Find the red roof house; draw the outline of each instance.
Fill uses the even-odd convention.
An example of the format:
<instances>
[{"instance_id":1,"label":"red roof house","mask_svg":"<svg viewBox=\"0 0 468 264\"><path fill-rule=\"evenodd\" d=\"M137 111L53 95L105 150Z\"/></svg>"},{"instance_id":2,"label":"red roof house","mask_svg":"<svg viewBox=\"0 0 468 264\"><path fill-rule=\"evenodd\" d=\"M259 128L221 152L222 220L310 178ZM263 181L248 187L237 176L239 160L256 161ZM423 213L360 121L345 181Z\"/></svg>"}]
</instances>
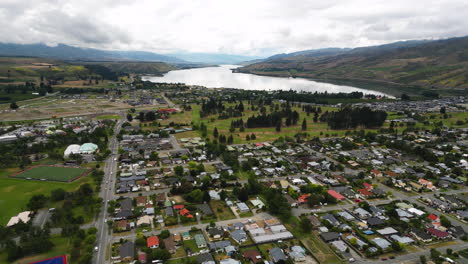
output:
<instances>
[{"instance_id":1,"label":"red roof house","mask_svg":"<svg viewBox=\"0 0 468 264\"><path fill-rule=\"evenodd\" d=\"M305 194L299 197L298 198L298 203L301 204L306 203L307 201L308 196L309 198L309 194Z\"/></svg>"},{"instance_id":2,"label":"red roof house","mask_svg":"<svg viewBox=\"0 0 468 264\"><path fill-rule=\"evenodd\" d=\"M363 185L366 190L372 190L373 188L374 187L370 184L366 182L364 182Z\"/></svg>"},{"instance_id":3,"label":"red roof house","mask_svg":"<svg viewBox=\"0 0 468 264\"><path fill-rule=\"evenodd\" d=\"M147 246L150 248L158 248L159 246L159 238L156 236L151 236L147 238Z\"/></svg>"},{"instance_id":4,"label":"red roof house","mask_svg":"<svg viewBox=\"0 0 468 264\"><path fill-rule=\"evenodd\" d=\"M344 200L345 198L345 197L333 190L328 190L327 193L338 200Z\"/></svg>"},{"instance_id":5,"label":"red roof house","mask_svg":"<svg viewBox=\"0 0 468 264\"><path fill-rule=\"evenodd\" d=\"M427 229L428 233L429 233L433 236L440 239L447 238L449 235L449 233L439 230L438 230L434 228L429 228Z\"/></svg>"},{"instance_id":6,"label":"red roof house","mask_svg":"<svg viewBox=\"0 0 468 264\"><path fill-rule=\"evenodd\" d=\"M139 252L138 255L138 259L140 263L146 263L147 259L147 256L145 252Z\"/></svg>"},{"instance_id":7,"label":"red roof house","mask_svg":"<svg viewBox=\"0 0 468 264\"><path fill-rule=\"evenodd\" d=\"M437 221L438 220L438 216L434 215L435 214L431 214L427 216L429 217L428 218L432 221Z\"/></svg>"},{"instance_id":8,"label":"red roof house","mask_svg":"<svg viewBox=\"0 0 468 264\"><path fill-rule=\"evenodd\" d=\"M176 210L180 210L184 208L185 206L182 204L178 205L174 205L173 208Z\"/></svg>"},{"instance_id":9,"label":"red roof house","mask_svg":"<svg viewBox=\"0 0 468 264\"><path fill-rule=\"evenodd\" d=\"M180 213L180 215L190 218L193 218L193 215L190 214L190 211L185 208L184 208L182 209L181 209L179 213Z\"/></svg>"},{"instance_id":10,"label":"red roof house","mask_svg":"<svg viewBox=\"0 0 468 264\"><path fill-rule=\"evenodd\" d=\"M372 196L373 194L373 193L365 189L358 189L357 191L361 194L365 196Z\"/></svg>"}]
</instances>

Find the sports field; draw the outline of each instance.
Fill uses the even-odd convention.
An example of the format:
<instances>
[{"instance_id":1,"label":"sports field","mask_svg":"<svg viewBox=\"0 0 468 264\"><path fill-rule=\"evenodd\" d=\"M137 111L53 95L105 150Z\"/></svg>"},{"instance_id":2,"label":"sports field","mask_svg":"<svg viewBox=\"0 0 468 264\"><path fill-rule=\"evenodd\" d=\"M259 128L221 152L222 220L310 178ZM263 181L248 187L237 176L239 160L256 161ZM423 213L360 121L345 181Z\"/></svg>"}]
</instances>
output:
<instances>
[{"instance_id":1,"label":"sports field","mask_svg":"<svg viewBox=\"0 0 468 264\"><path fill-rule=\"evenodd\" d=\"M19 178L39 180L47 180L54 181L69 182L83 174L87 173L89 170L81 168L54 166L40 165L25 170L13 176Z\"/></svg>"}]
</instances>

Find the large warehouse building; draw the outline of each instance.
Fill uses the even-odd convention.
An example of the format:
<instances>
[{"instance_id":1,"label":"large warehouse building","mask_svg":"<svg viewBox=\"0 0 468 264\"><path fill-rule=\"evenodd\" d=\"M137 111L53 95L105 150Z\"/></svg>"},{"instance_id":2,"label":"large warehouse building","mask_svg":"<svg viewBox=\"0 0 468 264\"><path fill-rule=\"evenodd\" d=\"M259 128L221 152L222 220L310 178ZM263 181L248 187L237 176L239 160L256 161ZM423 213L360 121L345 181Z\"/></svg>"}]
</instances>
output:
<instances>
[{"instance_id":1,"label":"large warehouse building","mask_svg":"<svg viewBox=\"0 0 468 264\"><path fill-rule=\"evenodd\" d=\"M68 158L71 154L90 154L94 153L98 150L98 146L96 144L92 143L86 143L82 145L75 144L69 145L64 152L64 158Z\"/></svg>"}]
</instances>

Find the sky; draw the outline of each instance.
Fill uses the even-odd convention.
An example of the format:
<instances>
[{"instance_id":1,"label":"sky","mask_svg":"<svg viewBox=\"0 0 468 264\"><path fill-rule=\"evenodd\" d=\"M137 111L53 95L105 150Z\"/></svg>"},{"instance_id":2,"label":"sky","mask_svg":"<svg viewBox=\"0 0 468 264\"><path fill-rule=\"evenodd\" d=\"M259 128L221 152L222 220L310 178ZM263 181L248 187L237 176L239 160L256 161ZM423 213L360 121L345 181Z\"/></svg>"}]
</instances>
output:
<instances>
[{"instance_id":1,"label":"sky","mask_svg":"<svg viewBox=\"0 0 468 264\"><path fill-rule=\"evenodd\" d=\"M330 47L356 47L382 44L401 40L420 39L436 39L468 35L468 0L308 0L127 0L0 0L0 42L25 44L42 43L53 46L61 43L74 46L114 50L137 50L161 53L196 52L221 53L256 56L267 56L279 53Z\"/></svg>"}]
</instances>

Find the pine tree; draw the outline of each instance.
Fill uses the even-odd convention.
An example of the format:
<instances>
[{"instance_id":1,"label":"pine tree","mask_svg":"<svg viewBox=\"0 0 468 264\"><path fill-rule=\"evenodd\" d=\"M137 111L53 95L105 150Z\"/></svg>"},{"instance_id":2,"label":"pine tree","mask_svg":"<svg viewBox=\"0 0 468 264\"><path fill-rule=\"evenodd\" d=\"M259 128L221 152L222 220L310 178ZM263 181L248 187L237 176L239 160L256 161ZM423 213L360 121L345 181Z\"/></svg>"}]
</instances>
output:
<instances>
[{"instance_id":1,"label":"pine tree","mask_svg":"<svg viewBox=\"0 0 468 264\"><path fill-rule=\"evenodd\" d=\"M276 132L280 132L281 130L281 121L278 121L276 125Z\"/></svg>"},{"instance_id":2,"label":"pine tree","mask_svg":"<svg viewBox=\"0 0 468 264\"><path fill-rule=\"evenodd\" d=\"M217 127L215 127L213 131L213 134L214 138L218 138L219 135Z\"/></svg>"},{"instance_id":3,"label":"pine tree","mask_svg":"<svg viewBox=\"0 0 468 264\"><path fill-rule=\"evenodd\" d=\"M302 130L305 131L307 130L307 123L305 118L304 117L302 124Z\"/></svg>"}]
</instances>

